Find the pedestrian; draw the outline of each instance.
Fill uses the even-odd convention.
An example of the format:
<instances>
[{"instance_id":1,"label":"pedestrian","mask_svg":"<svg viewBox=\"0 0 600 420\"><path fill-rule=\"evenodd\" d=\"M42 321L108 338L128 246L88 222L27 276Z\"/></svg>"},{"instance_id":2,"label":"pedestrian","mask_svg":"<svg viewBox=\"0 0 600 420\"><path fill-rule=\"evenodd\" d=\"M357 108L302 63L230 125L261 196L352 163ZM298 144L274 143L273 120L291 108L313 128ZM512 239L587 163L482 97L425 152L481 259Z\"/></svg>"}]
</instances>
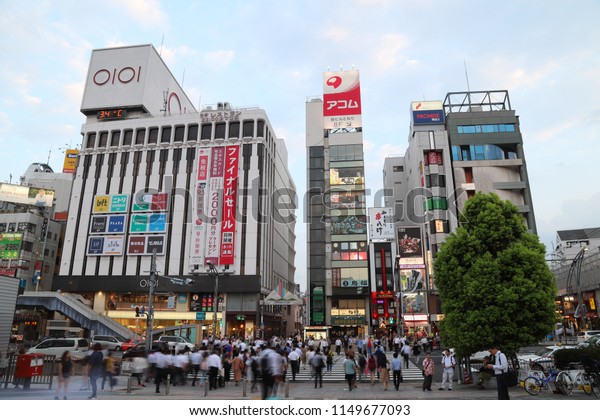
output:
<instances>
[{"instance_id":1,"label":"pedestrian","mask_svg":"<svg viewBox=\"0 0 600 420\"><path fill-rule=\"evenodd\" d=\"M224 374L224 380L226 384L230 382L231 381L232 361L231 354L226 352L225 353L224 357L222 361Z\"/></svg>"},{"instance_id":2,"label":"pedestrian","mask_svg":"<svg viewBox=\"0 0 600 420\"><path fill-rule=\"evenodd\" d=\"M339 357L341 350L342 342L340 338L338 337L335 342L336 349L336 353Z\"/></svg>"},{"instance_id":3,"label":"pedestrian","mask_svg":"<svg viewBox=\"0 0 600 420\"><path fill-rule=\"evenodd\" d=\"M107 380L108 380L111 391L113 390L117 379L114 379L115 367L115 360L113 354L112 356L112 351L108 350L103 360L103 372L101 386L101 390L104 390L105 384Z\"/></svg>"},{"instance_id":4,"label":"pedestrian","mask_svg":"<svg viewBox=\"0 0 600 420\"><path fill-rule=\"evenodd\" d=\"M148 363L146 358L142 357L134 357L132 360L132 376L137 378L137 382L138 386L145 387L145 385L142 380L144 373L148 367Z\"/></svg>"},{"instance_id":5,"label":"pedestrian","mask_svg":"<svg viewBox=\"0 0 600 420\"><path fill-rule=\"evenodd\" d=\"M348 390L351 392L355 387L356 369L356 365L353 354L348 354L346 358L343 363L345 373L345 377L348 383Z\"/></svg>"},{"instance_id":6,"label":"pedestrian","mask_svg":"<svg viewBox=\"0 0 600 420\"><path fill-rule=\"evenodd\" d=\"M383 384L384 391L387 391L388 386L389 382L389 378L388 361L385 353L380 345L376 353L377 367L381 383Z\"/></svg>"},{"instance_id":7,"label":"pedestrian","mask_svg":"<svg viewBox=\"0 0 600 420\"><path fill-rule=\"evenodd\" d=\"M189 352L184 349L175 356L173 358L174 374L172 380L172 384L175 386L179 384L184 386L186 383L186 378L188 369L190 362Z\"/></svg>"},{"instance_id":8,"label":"pedestrian","mask_svg":"<svg viewBox=\"0 0 600 420\"><path fill-rule=\"evenodd\" d=\"M218 347L214 346L212 354L208 357L207 362L208 373L209 379L209 390L216 390L218 387L218 381L219 371L223 368L220 356L220 351Z\"/></svg>"},{"instance_id":9,"label":"pedestrian","mask_svg":"<svg viewBox=\"0 0 600 420\"><path fill-rule=\"evenodd\" d=\"M362 375L366 373L367 364L367 360L365 356L362 351L359 351L358 356L358 381L362 381Z\"/></svg>"},{"instance_id":10,"label":"pedestrian","mask_svg":"<svg viewBox=\"0 0 600 420\"><path fill-rule=\"evenodd\" d=\"M371 385L375 385L375 377L377 369L377 364L375 356L371 353L368 357L367 362L367 367L368 373L370 377Z\"/></svg>"},{"instance_id":11,"label":"pedestrian","mask_svg":"<svg viewBox=\"0 0 600 420\"><path fill-rule=\"evenodd\" d=\"M431 387L434 373L434 362L431 358L431 353L427 352L424 360L423 361L423 376L424 378L422 387L423 391L432 391Z\"/></svg>"},{"instance_id":12,"label":"pedestrian","mask_svg":"<svg viewBox=\"0 0 600 420\"><path fill-rule=\"evenodd\" d=\"M63 399L67 401L67 392L69 380L73 373L73 363L71 359L69 351L65 351L59 360L58 369L58 384L55 395L54 399L58 401L59 397L61 388L63 389Z\"/></svg>"},{"instance_id":13,"label":"pedestrian","mask_svg":"<svg viewBox=\"0 0 600 420\"><path fill-rule=\"evenodd\" d=\"M88 360L88 373L90 381L92 393L87 399L97 399L97 380L103 376L103 358L102 347L100 343L95 343L93 347L93 351Z\"/></svg>"},{"instance_id":14,"label":"pedestrian","mask_svg":"<svg viewBox=\"0 0 600 420\"><path fill-rule=\"evenodd\" d=\"M295 381L296 376L299 372L299 362L301 355L297 352L295 348L289 353L288 358L288 360L290 364L291 368L292 377L292 381Z\"/></svg>"},{"instance_id":15,"label":"pedestrian","mask_svg":"<svg viewBox=\"0 0 600 420\"><path fill-rule=\"evenodd\" d=\"M503 379L503 374L508 372L508 360L505 354L504 354L499 350L497 345L493 345L489 350L491 354L495 356L496 364L489 364L485 366L488 368L492 368L496 376L498 396L498 400L510 400L508 389Z\"/></svg>"},{"instance_id":16,"label":"pedestrian","mask_svg":"<svg viewBox=\"0 0 600 420\"><path fill-rule=\"evenodd\" d=\"M232 362L233 378L236 387L242 379L245 368L244 361L241 355L238 354L237 350L234 350L234 357Z\"/></svg>"},{"instance_id":17,"label":"pedestrian","mask_svg":"<svg viewBox=\"0 0 600 420\"><path fill-rule=\"evenodd\" d=\"M251 382L251 391L252 393L256 392L256 388L261 375L259 359L256 350L252 347L250 354L249 362L250 368L246 370L249 372L249 379Z\"/></svg>"},{"instance_id":18,"label":"pedestrian","mask_svg":"<svg viewBox=\"0 0 600 420\"><path fill-rule=\"evenodd\" d=\"M301 359L301 365L303 366L303 370L307 369L306 368L307 362L307 357L308 349L306 344L303 344L302 347L301 352L301 356L300 361Z\"/></svg>"},{"instance_id":19,"label":"pedestrian","mask_svg":"<svg viewBox=\"0 0 600 420\"><path fill-rule=\"evenodd\" d=\"M195 384L198 378L198 374L200 370L200 364L202 360L202 352L198 350L194 350L190 356L190 360L191 368L194 374L191 386L195 386Z\"/></svg>"},{"instance_id":20,"label":"pedestrian","mask_svg":"<svg viewBox=\"0 0 600 420\"><path fill-rule=\"evenodd\" d=\"M326 362L326 371L329 375L330 374L332 373L333 365L333 352L330 350L327 351Z\"/></svg>"},{"instance_id":21,"label":"pedestrian","mask_svg":"<svg viewBox=\"0 0 600 420\"><path fill-rule=\"evenodd\" d=\"M282 377L282 363L281 356L274 349L276 345L274 341L273 341L270 348L266 348L262 350L260 360L262 380L262 400L277 398L277 389Z\"/></svg>"},{"instance_id":22,"label":"pedestrian","mask_svg":"<svg viewBox=\"0 0 600 420\"><path fill-rule=\"evenodd\" d=\"M477 383L478 389L482 390L486 388L482 385L493 376L495 376L495 372L494 372L493 368L489 368L486 366L495 364L495 358L492 354L491 356L486 356L483 358L483 362L481 367L479 371Z\"/></svg>"},{"instance_id":23,"label":"pedestrian","mask_svg":"<svg viewBox=\"0 0 600 420\"><path fill-rule=\"evenodd\" d=\"M418 341L414 341L416 342L413 344L412 352L415 357L415 363L418 367L419 366L421 350L421 347Z\"/></svg>"},{"instance_id":24,"label":"pedestrian","mask_svg":"<svg viewBox=\"0 0 600 420\"><path fill-rule=\"evenodd\" d=\"M155 368L154 379L155 389L155 393L160 393L160 385L162 381L166 381L170 365L170 352L166 347L162 350L156 351L154 355Z\"/></svg>"},{"instance_id":25,"label":"pedestrian","mask_svg":"<svg viewBox=\"0 0 600 420\"><path fill-rule=\"evenodd\" d=\"M409 343L407 342L402 346L401 351L401 353L404 359L405 368L408 369L409 367L409 358L411 354L411 347Z\"/></svg>"},{"instance_id":26,"label":"pedestrian","mask_svg":"<svg viewBox=\"0 0 600 420\"><path fill-rule=\"evenodd\" d=\"M319 348L317 348L314 355L311 359L310 363L312 367L314 372L315 384L316 389L318 384L321 389L322 387L323 379L322 374L322 370L326 365L326 361L321 353Z\"/></svg>"},{"instance_id":27,"label":"pedestrian","mask_svg":"<svg viewBox=\"0 0 600 420\"><path fill-rule=\"evenodd\" d=\"M402 370L401 372L402 363L398 356L398 352L394 352L396 353L393 353L393 358L391 362L391 367L393 374L393 381L395 389L395 390L399 390L399 385L401 381L402 377Z\"/></svg>"},{"instance_id":28,"label":"pedestrian","mask_svg":"<svg viewBox=\"0 0 600 420\"><path fill-rule=\"evenodd\" d=\"M456 365L456 361L454 355L451 355L450 350L446 348L442 357L442 361L441 362L443 369L442 384L439 390L444 390L447 388L450 392L452 389L452 385L454 373L454 368Z\"/></svg>"}]
</instances>

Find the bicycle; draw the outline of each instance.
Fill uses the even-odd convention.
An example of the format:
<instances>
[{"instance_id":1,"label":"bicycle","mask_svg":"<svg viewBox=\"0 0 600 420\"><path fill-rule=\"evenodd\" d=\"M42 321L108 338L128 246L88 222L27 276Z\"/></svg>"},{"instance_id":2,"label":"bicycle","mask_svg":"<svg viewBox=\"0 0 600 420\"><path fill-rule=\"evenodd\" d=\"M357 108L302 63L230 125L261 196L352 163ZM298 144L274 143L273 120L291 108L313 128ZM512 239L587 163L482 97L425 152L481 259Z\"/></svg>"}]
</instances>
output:
<instances>
[{"instance_id":1,"label":"bicycle","mask_svg":"<svg viewBox=\"0 0 600 420\"><path fill-rule=\"evenodd\" d=\"M596 398L600 398L600 361L588 360L583 360L582 364L584 371L579 373L577 378L582 385L583 390L588 396L593 394Z\"/></svg>"},{"instance_id":2,"label":"bicycle","mask_svg":"<svg viewBox=\"0 0 600 420\"><path fill-rule=\"evenodd\" d=\"M524 382L524 389L531 395L539 395L542 389L549 390L549 383L553 381L558 391L566 395L570 394L573 389L573 382L569 375L564 371L560 371L556 369L551 369L548 375L543 378L532 376L527 377Z\"/></svg>"}]
</instances>

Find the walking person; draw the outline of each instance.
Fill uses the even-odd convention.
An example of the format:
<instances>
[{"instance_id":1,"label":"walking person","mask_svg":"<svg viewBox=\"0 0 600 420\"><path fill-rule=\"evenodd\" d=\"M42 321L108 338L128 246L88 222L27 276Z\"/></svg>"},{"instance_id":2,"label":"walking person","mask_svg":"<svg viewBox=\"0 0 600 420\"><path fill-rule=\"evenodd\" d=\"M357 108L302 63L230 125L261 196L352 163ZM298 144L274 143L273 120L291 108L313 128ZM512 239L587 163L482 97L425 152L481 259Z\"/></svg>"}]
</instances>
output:
<instances>
[{"instance_id":1,"label":"walking person","mask_svg":"<svg viewBox=\"0 0 600 420\"><path fill-rule=\"evenodd\" d=\"M109 349L104 360L103 367L104 367L101 385L101 390L105 391L104 390L105 384L108 378L109 385L112 392L113 389L116 382L113 376L115 372L115 364L114 357Z\"/></svg>"},{"instance_id":2,"label":"walking person","mask_svg":"<svg viewBox=\"0 0 600 420\"><path fill-rule=\"evenodd\" d=\"M339 357L341 350L342 342L340 338L338 337L335 342L336 349L336 353Z\"/></svg>"},{"instance_id":3,"label":"walking person","mask_svg":"<svg viewBox=\"0 0 600 420\"><path fill-rule=\"evenodd\" d=\"M67 392L69 380L73 373L73 363L71 359L69 351L65 351L59 360L58 369L58 384L55 395L54 399L58 401L59 397L61 388L63 389L63 399L67 401Z\"/></svg>"},{"instance_id":4,"label":"walking person","mask_svg":"<svg viewBox=\"0 0 600 420\"><path fill-rule=\"evenodd\" d=\"M418 367L419 366L421 350L421 347L418 341L415 341L414 346L413 344L412 352L415 357L415 363Z\"/></svg>"},{"instance_id":5,"label":"walking person","mask_svg":"<svg viewBox=\"0 0 600 420\"><path fill-rule=\"evenodd\" d=\"M345 377L348 383L349 391L351 392L355 386L356 371L357 367L354 358L354 354L348 354L346 358L343 363L345 373Z\"/></svg>"},{"instance_id":6,"label":"walking person","mask_svg":"<svg viewBox=\"0 0 600 420\"><path fill-rule=\"evenodd\" d=\"M409 343L405 343L402 347L401 349L401 353L404 359L405 368L408 369L409 367L409 358L411 354L411 347Z\"/></svg>"},{"instance_id":7,"label":"walking person","mask_svg":"<svg viewBox=\"0 0 600 420\"><path fill-rule=\"evenodd\" d=\"M318 384L322 389L323 380L322 371L326 364L326 362L323 356L320 352L320 348L317 348L314 355L311 359L310 363L314 370L315 384L316 389Z\"/></svg>"},{"instance_id":8,"label":"walking person","mask_svg":"<svg viewBox=\"0 0 600 420\"><path fill-rule=\"evenodd\" d=\"M242 355L238 354L237 350L234 350L234 357L232 362L233 378L236 387L242 379L245 368L244 361Z\"/></svg>"},{"instance_id":9,"label":"walking person","mask_svg":"<svg viewBox=\"0 0 600 420\"><path fill-rule=\"evenodd\" d=\"M510 400L508 389L503 379L503 374L508 372L508 360L505 354L502 353L498 348L498 346L494 345L489 350L492 355L495 356L495 364L489 364L485 366L488 368L493 368L496 377L497 385L498 396L498 400Z\"/></svg>"},{"instance_id":10,"label":"walking person","mask_svg":"<svg viewBox=\"0 0 600 420\"><path fill-rule=\"evenodd\" d=\"M442 365L443 369L442 384L439 390L444 390L447 388L450 392L452 389L452 385L454 373L454 368L456 365L456 361L454 356L450 354L450 349L446 348L442 357Z\"/></svg>"},{"instance_id":11,"label":"walking person","mask_svg":"<svg viewBox=\"0 0 600 420\"><path fill-rule=\"evenodd\" d=\"M398 356L398 352L394 352L396 353L393 353L393 358L391 362L391 367L393 374L393 381L395 390L399 390L399 385L401 381L402 375L401 366L402 368L402 363Z\"/></svg>"},{"instance_id":12,"label":"walking person","mask_svg":"<svg viewBox=\"0 0 600 420\"><path fill-rule=\"evenodd\" d=\"M332 350L328 350L327 352L326 361L326 371L329 375L330 374L332 373L333 365L333 354Z\"/></svg>"},{"instance_id":13,"label":"walking person","mask_svg":"<svg viewBox=\"0 0 600 420\"><path fill-rule=\"evenodd\" d=\"M145 385L142 380L144 373L148 367L148 363L145 357L134 357L132 360L132 376L137 378L137 382L138 386L145 387Z\"/></svg>"},{"instance_id":14,"label":"walking person","mask_svg":"<svg viewBox=\"0 0 600 420\"><path fill-rule=\"evenodd\" d=\"M219 371L223 368L222 364L220 356L219 357L220 350L215 346L212 354L208 357L207 362L209 381L209 390L216 390L218 387L218 379Z\"/></svg>"},{"instance_id":15,"label":"walking person","mask_svg":"<svg viewBox=\"0 0 600 420\"><path fill-rule=\"evenodd\" d=\"M195 386L197 380L199 371L200 371L200 364L202 360L202 352L198 350L195 350L190 356L190 361L191 367L194 373L194 375L191 386Z\"/></svg>"},{"instance_id":16,"label":"walking person","mask_svg":"<svg viewBox=\"0 0 600 420\"><path fill-rule=\"evenodd\" d=\"M375 375L376 377L377 364L375 356L372 354L368 355L367 364L368 373L370 377L371 385L375 385Z\"/></svg>"},{"instance_id":17,"label":"walking person","mask_svg":"<svg viewBox=\"0 0 600 420\"><path fill-rule=\"evenodd\" d=\"M432 391L431 387L434 373L434 362L431 358L431 353L427 352L424 360L423 361L423 376L424 378L422 387L423 391Z\"/></svg>"},{"instance_id":18,"label":"walking person","mask_svg":"<svg viewBox=\"0 0 600 420\"><path fill-rule=\"evenodd\" d=\"M88 373L90 381L92 393L87 399L97 399L97 380L103 376L103 357L102 348L101 344L97 343L93 345L93 351L88 360Z\"/></svg>"},{"instance_id":19,"label":"walking person","mask_svg":"<svg viewBox=\"0 0 600 420\"><path fill-rule=\"evenodd\" d=\"M379 374L381 383L383 384L384 391L387 391L388 386L389 382L389 377L388 362L387 357L385 353L380 346L377 352L376 351L377 357L377 367Z\"/></svg>"},{"instance_id":20,"label":"walking person","mask_svg":"<svg viewBox=\"0 0 600 420\"><path fill-rule=\"evenodd\" d=\"M295 381L296 375L299 371L299 366L300 354L295 350L297 349L293 349L288 355L288 360L291 366L292 380L293 381Z\"/></svg>"},{"instance_id":21,"label":"walking person","mask_svg":"<svg viewBox=\"0 0 600 420\"><path fill-rule=\"evenodd\" d=\"M160 393L160 386L161 382L166 380L168 373L171 359L169 350L165 348L164 350L155 352L154 357L155 366L154 381L156 389L155 388L155 393Z\"/></svg>"}]
</instances>

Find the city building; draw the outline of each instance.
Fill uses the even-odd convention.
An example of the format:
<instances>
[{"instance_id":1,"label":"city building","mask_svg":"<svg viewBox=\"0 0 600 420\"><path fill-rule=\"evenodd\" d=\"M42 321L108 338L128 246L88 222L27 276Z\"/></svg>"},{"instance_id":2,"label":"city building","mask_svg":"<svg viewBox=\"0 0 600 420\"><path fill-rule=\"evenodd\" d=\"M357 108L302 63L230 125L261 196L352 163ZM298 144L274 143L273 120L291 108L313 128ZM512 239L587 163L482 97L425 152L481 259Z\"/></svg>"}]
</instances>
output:
<instances>
[{"instance_id":1,"label":"city building","mask_svg":"<svg viewBox=\"0 0 600 420\"><path fill-rule=\"evenodd\" d=\"M265 111L258 108L237 108L226 102L204 107L198 112L152 45L133 46L93 50L91 57L81 108L85 118L81 131L83 136L73 184L59 275L53 282L53 289L78 293L91 302L94 310L116 320L137 334L145 334L150 280L155 276L154 330L185 325L187 335L194 340L213 333L248 337L252 336L293 333L295 315L288 307L260 304L275 289L294 291L295 226L296 190L287 168L286 142L276 136Z\"/></svg>"},{"instance_id":2,"label":"city building","mask_svg":"<svg viewBox=\"0 0 600 420\"><path fill-rule=\"evenodd\" d=\"M370 290L368 264L367 220L359 71L324 72L324 92L323 97L309 99L306 104L307 192L305 208L308 247L307 266L307 295L309 325L305 334L317 337L327 336L331 339L347 336L357 336L369 333L370 318L369 313Z\"/></svg>"}]
</instances>

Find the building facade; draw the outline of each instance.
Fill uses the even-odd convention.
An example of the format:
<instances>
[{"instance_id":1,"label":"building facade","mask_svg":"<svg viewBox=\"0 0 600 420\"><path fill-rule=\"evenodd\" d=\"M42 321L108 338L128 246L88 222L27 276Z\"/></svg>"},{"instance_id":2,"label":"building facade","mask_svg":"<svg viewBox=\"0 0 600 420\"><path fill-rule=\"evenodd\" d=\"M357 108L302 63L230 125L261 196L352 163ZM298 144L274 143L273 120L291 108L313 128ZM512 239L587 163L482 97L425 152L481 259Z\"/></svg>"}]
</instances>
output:
<instances>
[{"instance_id":1,"label":"building facade","mask_svg":"<svg viewBox=\"0 0 600 420\"><path fill-rule=\"evenodd\" d=\"M82 146L78 160L70 203L60 275L53 284L54 289L76 291L92 301L94 309L117 320L139 334L145 334L144 317L137 317L133 307L144 310L148 305L148 283L155 254L157 284L154 317L155 328L187 325L196 340L209 334L251 336L292 333L295 316L285 308L261 305L262 298L278 287L294 291L294 260L296 191L287 168L287 153L284 141L277 138L265 111L258 108L236 108L225 102L197 111L151 44L129 47L94 50L91 57L81 109L86 118L82 128ZM215 266L218 276L210 273L210 266ZM172 280L190 278L193 283ZM214 332L215 311L218 323Z\"/></svg>"}]
</instances>

